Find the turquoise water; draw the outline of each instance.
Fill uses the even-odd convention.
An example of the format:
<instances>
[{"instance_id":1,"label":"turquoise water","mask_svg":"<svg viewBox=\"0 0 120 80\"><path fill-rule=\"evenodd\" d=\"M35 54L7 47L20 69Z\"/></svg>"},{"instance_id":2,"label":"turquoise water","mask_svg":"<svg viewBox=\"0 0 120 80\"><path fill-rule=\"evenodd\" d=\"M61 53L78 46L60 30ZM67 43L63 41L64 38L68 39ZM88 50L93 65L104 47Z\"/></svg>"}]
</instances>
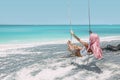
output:
<instances>
[{"instance_id":1,"label":"turquoise water","mask_svg":"<svg viewBox=\"0 0 120 80\"><path fill-rule=\"evenodd\" d=\"M65 25L49 25L51 26L45 25L47 26L39 25L38 26L32 25L25 26L19 25L20 26L14 25L15 26L11 25L10 26L8 25L1 25L0 28L0 44L7 43L21 43L34 42L51 41L62 40L66 39L70 39L70 33L69 33L71 26ZM92 25L91 27L92 31L99 34L101 36L99 37L110 36L120 36L120 26L118 25ZM72 28L75 33L80 37L83 38L87 38L89 37L88 30L89 29L88 26L84 25L73 25Z\"/></svg>"}]
</instances>

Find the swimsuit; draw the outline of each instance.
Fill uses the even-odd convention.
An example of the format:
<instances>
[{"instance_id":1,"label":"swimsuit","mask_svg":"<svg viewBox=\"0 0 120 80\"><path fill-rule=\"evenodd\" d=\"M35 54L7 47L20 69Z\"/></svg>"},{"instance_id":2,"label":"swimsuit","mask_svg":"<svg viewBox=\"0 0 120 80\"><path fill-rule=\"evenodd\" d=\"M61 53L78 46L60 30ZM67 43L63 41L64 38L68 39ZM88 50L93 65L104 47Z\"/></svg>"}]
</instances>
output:
<instances>
[{"instance_id":1,"label":"swimsuit","mask_svg":"<svg viewBox=\"0 0 120 80\"><path fill-rule=\"evenodd\" d=\"M86 56L88 54L86 48L84 46L80 51L81 56Z\"/></svg>"}]
</instances>

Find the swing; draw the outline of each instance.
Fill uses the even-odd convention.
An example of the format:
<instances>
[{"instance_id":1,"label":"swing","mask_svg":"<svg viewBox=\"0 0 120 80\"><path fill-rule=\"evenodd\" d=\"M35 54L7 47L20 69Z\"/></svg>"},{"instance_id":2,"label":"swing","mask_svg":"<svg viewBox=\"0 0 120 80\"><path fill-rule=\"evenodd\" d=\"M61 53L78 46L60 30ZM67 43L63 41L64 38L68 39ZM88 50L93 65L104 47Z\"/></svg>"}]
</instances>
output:
<instances>
[{"instance_id":1,"label":"swing","mask_svg":"<svg viewBox=\"0 0 120 80\"><path fill-rule=\"evenodd\" d=\"M90 20L90 5L89 0L88 1L88 14L89 26L89 33L91 31ZM74 31L72 29L72 25L70 13L71 13L70 8L69 9L69 17L68 15L69 19L70 31L70 32ZM82 53L86 53L87 56L87 51L84 47L84 51L83 48L80 52ZM73 41L72 38L72 33L70 38L71 42ZM88 64L89 59L89 55L88 57L87 64ZM72 51L71 52L73 55ZM89 34L90 36L90 33ZM81 54L80 53L80 55L81 55ZM85 54L83 54L83 55L84 55Z\"/></svg>"},{"instance_id":2,"label":"swing","mask_svg":"<svg viewBox=\"0 0 120 80\"><path fill-rule=\"evenodd\" d=\"M69 8L68 12L68 16L70 29L70 32L73 32L72 27L71 15L71 11L69 6L68 10ZM91 31L90 18L90 4L89 0L88 1L88 14L89 26L88 24L89 28L89 29L88 33L89 32ZM72 39L72 35L71 33L70 41L72 42L73 40ZM79 38L77 36L73 36L78 40ZM90 37L90 33L89 34ZM70 7L70 4L69 5Z\"/></svg>"}]
</instances>

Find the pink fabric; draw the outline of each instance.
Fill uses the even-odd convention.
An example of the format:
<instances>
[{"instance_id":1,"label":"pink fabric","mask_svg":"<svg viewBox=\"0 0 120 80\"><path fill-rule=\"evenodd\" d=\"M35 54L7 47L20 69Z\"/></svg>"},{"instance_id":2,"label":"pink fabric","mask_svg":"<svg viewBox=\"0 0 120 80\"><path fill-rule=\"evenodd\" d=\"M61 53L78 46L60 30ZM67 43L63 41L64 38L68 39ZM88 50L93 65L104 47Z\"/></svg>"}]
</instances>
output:
<instances>
[{"instance_id":1,"label":"pink fabric","mask_svg":"<svg viewBox=\"0 0 120 80\"><path fill-rule=\"evenodd\" d=\"M90 44L88 48L89 49L91 49L94 55L97 59L101 59L102 57L102 49L100 47L100 43L99 36L97 34L93 33L91 33L90 36Z\"/></svg>"}]
</instances>

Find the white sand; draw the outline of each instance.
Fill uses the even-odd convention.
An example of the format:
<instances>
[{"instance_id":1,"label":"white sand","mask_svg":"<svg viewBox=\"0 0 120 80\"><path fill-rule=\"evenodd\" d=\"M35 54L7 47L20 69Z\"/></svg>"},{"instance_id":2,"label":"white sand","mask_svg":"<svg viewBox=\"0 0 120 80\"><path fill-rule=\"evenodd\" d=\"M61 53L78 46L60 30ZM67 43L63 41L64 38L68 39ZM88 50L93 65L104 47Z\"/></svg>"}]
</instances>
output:
<instances>
[{"instance_id":1,"label":"white sand","mask_svg":"<svg viewBox=\"0 0 120 80\"><path fill-rule=\"evenodd\" d=\"M19 44L13 45L11 44L1 45L2 48L0 52L0 80L120 80L120 51L113 51L115 52L104 50L103 53L103 57L105 57L101 60L99 60L95 59L93 55L87 56L81 58L77 57L71 57L61 58L64 56L68 55L69 53L67 50L66 41L62 41L64 42L57 42L58 44L54 43L56 42L45 43ZM111 44L116 45L120 43L120 41L118 37L114 42L112 38L109 38L109 42L108 40L103 42L101 45L101 46L105 46L107 44ZM89 57L89 64L86 64L88 59ZM72 61L72 65L71 63Z\"/></svg>"}]
</instances>

